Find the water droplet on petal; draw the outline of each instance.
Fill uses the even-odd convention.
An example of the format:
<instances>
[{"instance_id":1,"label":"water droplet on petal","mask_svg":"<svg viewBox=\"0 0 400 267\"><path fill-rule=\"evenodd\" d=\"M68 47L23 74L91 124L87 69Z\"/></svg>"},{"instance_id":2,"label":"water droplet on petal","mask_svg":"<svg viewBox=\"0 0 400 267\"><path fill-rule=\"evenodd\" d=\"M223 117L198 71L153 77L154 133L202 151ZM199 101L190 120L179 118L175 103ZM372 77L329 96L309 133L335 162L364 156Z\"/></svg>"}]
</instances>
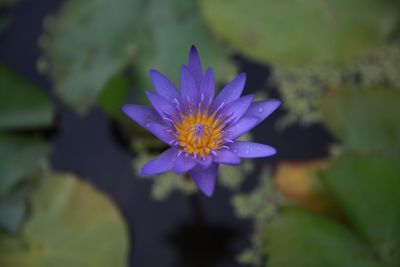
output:
<instances>
[{"instance_id":1,"label":"water droplet on petal","mask_svg":"<svg viewBox=\"0 0 400 267\"><path fill-rule=\"evenodd\" d=\"M261 106L258 110L259 113L262 113L264 110Z\"/></svg>"}]
</instances>

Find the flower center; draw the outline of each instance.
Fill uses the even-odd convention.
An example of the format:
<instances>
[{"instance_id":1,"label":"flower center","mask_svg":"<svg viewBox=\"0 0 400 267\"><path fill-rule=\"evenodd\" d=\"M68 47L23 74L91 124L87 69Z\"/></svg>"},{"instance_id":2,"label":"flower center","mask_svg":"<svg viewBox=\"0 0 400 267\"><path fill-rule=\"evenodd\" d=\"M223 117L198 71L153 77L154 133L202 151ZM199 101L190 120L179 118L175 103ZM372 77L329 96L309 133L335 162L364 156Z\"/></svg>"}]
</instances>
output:
<instances>
[{"instance_id":1,"label":"flower center","mask_svg":"<svg viewBox=\"0 0 400 267\"><path fill-rule=\"evenodd\" d=\"M182 148L184 152L202 157L208 155L213 151L219 149L223 144L223 129L225 125L221 119L217 119L215 114L209 115L207 111L204 112L198 111L197 114L193 114L186 115L182 118L182 122L175 122L174 126L175 128L175 136L179 144Z\"/></svg>"}]
</instances>

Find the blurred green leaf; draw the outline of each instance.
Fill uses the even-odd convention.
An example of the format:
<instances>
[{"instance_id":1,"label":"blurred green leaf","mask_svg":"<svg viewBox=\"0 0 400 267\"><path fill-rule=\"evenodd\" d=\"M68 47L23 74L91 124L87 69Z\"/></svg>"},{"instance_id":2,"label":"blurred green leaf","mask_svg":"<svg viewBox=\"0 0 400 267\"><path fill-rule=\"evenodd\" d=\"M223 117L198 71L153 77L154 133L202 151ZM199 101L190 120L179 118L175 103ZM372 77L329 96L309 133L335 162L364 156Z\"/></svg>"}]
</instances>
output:
<instances>
[{"instance_id":1,"label":"blurred green leaf","mask_svg":"<svg viewBox=\"0 0 400 267\"><path fill-rule=\"evenodd\" d=\"M53 115L53 110L50 101L45 92L28 81L14 73L4 66L0 66L0 130L8 129L39 128L47 127L52 123Z\"/></svg>"},{"instance_id":2,"label":"blurred green leaf","mask_svg":"<svg viewBox=\"0 0 400 267\"><path fill-rule=\"evenodd\" d=\"M98 267L105 266L124 267L127 262L128 236L126 228L117 210L110 200L104 195L85 182L69 175L50 175L40 179L36 189L33 193L31 201L31 215L23 226L20 238L13 238L6 236L0 236L0 266L27 267L35 267L72 266L81 267L94 266Z\"/></svg>"},{"instance_id":3,"label":"blurred green leaf","mask_svg":"<svg viewBox=\"0 0 400 267\"><path fill-rule=\"evenodd\" d=\"M121 119L125 116L121 111L121 105L127 103L130 85L130 82L128 78L122 75L117 75L110 80L106 85L99 98L99 103L103 110L107 113L114 118Z\"/></svg>"},{"instance_id":4,"label":"blurred green leaf","mask_svg":"<svg viewBox=\"0 0 400 267\"><path fill-rule=\"evenodd\" d=\"M400 166L397 161L393 161L381 156L363 156L352 154L339 157L335 163L324 174L324 180L337 199L353 225L372 245L378 252L379 257L386 262L393 263L393 267L400 262L400 196L399 192L400 186Z\"/></svg>"},{"instance_id":5,"label":"blurred green leaf","mask_svg":"<svg viewBox=\"0 0 400 267\"><path fill-rule=\"evenodd\" d=\"M334 95L329 95L323 102L321 107L324 113L324 121L336 136L340 138L346 148L355 151L370 153L390 154L399 156L400 146L400 124L399 115L400 91L381 88L366 89L358 88L347 88L339 91Z\"/></svg>"},{"instance_id":6,"label":"blurred green leaf","mask_svg":"<svg viewBox=\"0 0 400 267\"><path fill-rule=\"evenodd\" d=\"M365 50L380 44L394 31L399 19L398 5L396 1L362 0L349 1L343 0L289 1L255 0L251 1L245 0L201 0L201 9L205 19L216 34L228 42L236 49L258 62L287 64L324 63L337 63L343 62Z\"/></svg>"},{"instance_id":7,"label":"blurred green leaf","mask_svg":"<svg viewBox=\"0 0 400 267\"><path fill-rule=\"evenodd\" d=\"M60 98L79 112L84 112L97 101L98 96L110 78L132 63L138 47L136 42L144 32L141 22L143 0L118 0L114 1L92 0L83 1L77 0L67 0L64 4L55 20L48 19L47 35L44 39L43 48L48 64L48 70L56 88L56 92Z\"/></svg>"},{"instance_id":8,"label":"blurred green leaf","mask_svg":"<svg viewBox=\"0 0 400 267\"><path fill-rule=\"evenodd\" d=\"M139 61L139 70L146 81L149 81L148 72L150 68L157 69L178 85L181 65L187 63L189 49L192 44L196 45L201 56L203 69L211 66L215 72L216 81L224 82L234 77L235 71L233 64L229 59L229 51L214 39L208 30L206 24L201 20L196 0L174 0L154 1L148 1L147 11L145 15L146 25L148 25L151 35L151 39L150 43L146 44L141 51Z\"/></svg>"},{"instance_id":9,"label":"blurred green leaf","mask_svg":"<svg viewBox=\"0 0 400 267\"><path fill-rule=\"evenodd\" d=\"M95 103L108 81L123 70L130 63L135 66L136 76L141 92L151 86L148 70L154 68L164 73L176 83L178 80L181 65L186 62L189 49L192 44L196 44L201 51L203 66L211 66L216 70L217 81L225 81L231 78L236 73L233 65L228 58L228 51L215 41L207 30L206 25L200 20L195 0L168 0L164 1L120 0L110 2L99 0L80 1L76 0L68 0L62 8L59 15L54 21L50 19L46 22L48 26L47 35L42 39L44 53L48 63L46 68L55 85L57 94L68 104L78 111L83 112ZM119 94L111 91L107 95ZM143 99L134 99L140 103ZM105 104L103 99L100 104Z\"/></svg>"},{"instance_id":10,"label":"blurred green leaf","mask_svg":"<svg viewBox=\"0 0 400 267\"><path fill-rule=\"evenodd\" d=\"M316 215L300 209L286 209L268 227L268 231L266 231L266 241L268 257L267 267L288 267L292 266L301 267L373 267L384 266L375 261L373 252L359 239L343 226L322 216Z\"/></svg>"},{"instance_id":11,"label":"blurred green leaf","mask_svg":"<svg viewBox=\"0 0 400 267\"><path fill-rule=\"evenodd\" d=\"M0 197L0 230L4 230L9 233L16 234L20 226L24 216L25 212L25 208L26 192L20 192L10 193Z\"/></svg>"},{"instance_id":12,"label":"blurred green leaf","mask_svg":"<svg viewBox=\"0 0 400 267\"><path fill-rule=\"evenodd\" d=\"M1 134L0 137L0 196L1 196L10 191L14 185L15 185L28 175L32 175L44 169L47 164L47 159L50 149L49 145L38 139L20 136Z\"/></svg>"}]
</instances>

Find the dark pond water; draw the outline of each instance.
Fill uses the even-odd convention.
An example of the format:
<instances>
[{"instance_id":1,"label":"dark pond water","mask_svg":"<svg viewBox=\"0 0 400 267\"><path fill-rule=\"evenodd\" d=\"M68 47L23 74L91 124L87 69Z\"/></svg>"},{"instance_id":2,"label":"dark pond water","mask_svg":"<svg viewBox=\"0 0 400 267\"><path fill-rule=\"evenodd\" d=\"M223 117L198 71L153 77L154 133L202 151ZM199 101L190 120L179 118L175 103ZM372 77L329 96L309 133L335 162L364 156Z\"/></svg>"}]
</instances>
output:
<instances>
[{"instance_id":1,"label":"dark pond water","mask_svg":"<svg viewBox=\"0 0 400 267\"><path fill-rule=\"evenodd\" d=\"M95 108L85 117L78 117L69 109L64 106L54 97L51 84L47 78L36 71L36 64L40 53L37 43L42 31L43 20L46 15L54 13L61 4L61 0L22 0L18 4L6 11L12 20L8 28L0 37L0 62L6 64L18 73L26 77L45 89L53 99L57 112L56 131L52 137L53 149L51 156L51 167L56 170L74 172L88 179L100 189L110 195L120 209L129 227L131 241L130 266L153 266L158 267L189 266L238 266L234 261L234 256L249 244L248 236L251 231L251 222L236 219L229 203L230 192L222 188L217 188L215 195L211 198L198 195L189 198L176 193L163 202L155 202L150 199L150 182L136 177L132 168L133 158L113 134L111 120L100 110ZM318 126L306 128L292 127L280 133L273 130L274 123L285 111L279 110L257 129L255 136L258 141L263 141L277 148L280 153L277 157L257 162L274 165L279 159L310 159L326 155L326 145L330 137ZM268 69L237 57L238 63L242 70L248 74L247 88L259 88L268 89L273 96L279 97L274 89L263 86L264 82L269 74ZM243 188L249 189L257 183L250 177Z\"/></svg>"}]
</instances>

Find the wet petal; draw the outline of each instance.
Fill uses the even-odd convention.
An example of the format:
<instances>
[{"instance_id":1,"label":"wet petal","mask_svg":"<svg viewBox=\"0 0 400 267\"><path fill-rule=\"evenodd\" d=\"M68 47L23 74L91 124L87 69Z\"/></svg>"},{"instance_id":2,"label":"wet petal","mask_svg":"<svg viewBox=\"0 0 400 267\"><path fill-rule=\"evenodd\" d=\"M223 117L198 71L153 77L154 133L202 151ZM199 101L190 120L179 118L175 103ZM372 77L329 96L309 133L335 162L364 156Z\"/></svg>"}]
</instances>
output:
<instances>
[{"instance_id":1,"label":"wet petal","mask_svg":"<svg viewBox=\"0 0 400 267\"><path fill-rule=\"evenodd\" d=\"M261 122L280 106L281 102L279 100L271 99L272 100L260 101L252 103L246 112L244 116L246 117L249 116L256 117L259 119L259 123Z\"/></svg>"},{"instance_id":2,"label":"wet petal","mask_svg":"<svg viewBox=\"0 0 400 267\"><path fill-rule=\"evenodd\" d=\"M198 105L197 104L198 94L198 88L195 81L193 76L186 66L182 66L181 73L181 80L180 85L182 101L189 104L190 103L194 106Z\"/></svg>"},{"instance_id":3,"label":"wet petal","mask_svg":"<svg viewBox=\"0 0 400 267\"><path fill-rule=\"evenodd\" d=\"M167 144L171 144L171 142L175 140L175 139L172 132L169 128L159 124L155 123L149 123L145 125L145 129L146 129L162 141Z\"/></svg>"},{"instance_id":4,"label":"wet petal","mask_svg":"<svg viewBox=\"0 0 400 267\"><path fill-rule=\"evenodd\" d=\"M165 98L170 101L172 101L175 99L179 99L180 97L179 93L178 93L177 89L173 83L163 75L157 71L155 70L150 70L150 74L153 85L157 93Z\"/></svg>"},{"instance_id":5,"label":"wet petal","mask_svg":"<svg viewBox=\"0 0 400 267\"><path fill-rule=\"evenodd\" d=\"M126 104L121 107L122 112L124 113L131 119L140 125L145 128L148 123L154 123L163 124L163 121L154 108L137 105L130 104Z\"/></svg>"},{"instance_id":6,"label":"wet petal","mask_svg":"<svg viewBox=\"0 0 400 267\"><path fill-rule=\"evenodd\" d=\"M239 137L249 131L253 128L258 124L259 124L259 119L255 117L249 117L251 116L247 117L242 117L237 123L230 127L226 129L226 138L231 140Z\"/></svg>"},{"instance_id":7,"label":"wet petal","mask_svg":"<svg viewBox=\"0 0 400 267\"><path fill-rule=\"evenodd\" d=\"M243 97L242 97L230 103L221 110L221 114L222 114L231 118L230 120L229 120L231 124L235 123L245 114L249 107L253 99L253 95L248 95Z\"/></svg>"},{"instance_id":8,"label":"wet petal","mask_svg":"<svg viewBox=\"0 0 400 267\"><path fill-rule=\"evenodd\" d=\"M176 148L169 148L157 157L147 162L141 169L141 175L146 176L154 175L162 173L170 170L173 166L173 164L176 158L177 150Z\"/></svg>"},{"instance_id":9,"label":"wet petal","mask_svg":"<svg viewBox=\"0 0 400 267\"><path fill-rule=\"evenodd\" d=\"M207 104L209 103L210 99L214 98L215 84L213 70L210 68L208 68L201 82L200 89L200 99L203 98L202 100Z\"/></svg>"},{"instance_id":10,"label":"wet petal","mask_svg":"<svg viewBox=\"0 0 400 267\"><path fill-rule=\"evenodd\" d=\"M218 164L214 163L207 168L202 167L204 166L198 165L191 170L190 169L189 173L198 187L205 195L210 196L212 195L215 187L217 172L218 168Z\"/></svg>"},{"instance_id":11,"label":"wet petal","mask_svg":"<svg viewBox=\"0 0 400 267\"><path fill-rule=\"evenodd\" d=\"M188 171L193 168L196 164L196 161L190 156L186 156L185 153L181 153L176 159L173 166L173 169L175 173L180 174L184 173Z\"/></svg>"},{"instance_id":12,"label":"wet petal","mask_svg":"<svg viewBox=\"0 0 400 267\"><path fill-rule=\"evenodd\" d=\"M175 105L170 102L166 99L157 93L147 91L146 94L148 98L152 104L155 109L163 119L166 118L177 118L179 115L178 110Z\"/></svg>"},{"instance_id":13,"label":"wet petal","mask_svg":"<svg viewBox=\"0 0 400 267\"><path fill-rule=\"evenodd\" d=\"M270 146L262 144L250 142L241 141L237 141L235 142L227 145L231 150L234 153L238 156L242 158L253 158L271 156L275 154L276 154L276 149Z\"/></svg>"},{"instance_id":14,"label":"wet petal","mask_svg":"<svg viewBox=\"0 0 400 267\"><path fill-rule=\"evenodd\" d=\"M200 85L202 78L202 70L200 57L197 50L195 46L193 45L190 50L189 54L188 67L189 70L192 74L194 78L197 85L198 86Z\"/></svg>"},{"instance_id":15,"label":"wet petal","mask_svg":"<svg viewBox=\"0 0 400 267\"><path fill-rule=\"evenodd\" d=\"M223 103L227 104L239 98L241 95L243 91L246 79L246 75L247 74L243 73L239 75L234 79L227 84L216 97L213 103L213 107L214 111L216 109Z\"/></svg>"},{"instance_id":16,"label":"wet petal","mask_svg":"<svg viewBox=\"0 0 400 267\"><path fill-rule=\"evenodd\" d=\"M239 157L231 151L227 149L219 149L221 150L215 151L215 155L213 155L213 160L218 163L230 165L236 165L240 163L241 161L240 157Z\"/></svg>"}]
</instances>

